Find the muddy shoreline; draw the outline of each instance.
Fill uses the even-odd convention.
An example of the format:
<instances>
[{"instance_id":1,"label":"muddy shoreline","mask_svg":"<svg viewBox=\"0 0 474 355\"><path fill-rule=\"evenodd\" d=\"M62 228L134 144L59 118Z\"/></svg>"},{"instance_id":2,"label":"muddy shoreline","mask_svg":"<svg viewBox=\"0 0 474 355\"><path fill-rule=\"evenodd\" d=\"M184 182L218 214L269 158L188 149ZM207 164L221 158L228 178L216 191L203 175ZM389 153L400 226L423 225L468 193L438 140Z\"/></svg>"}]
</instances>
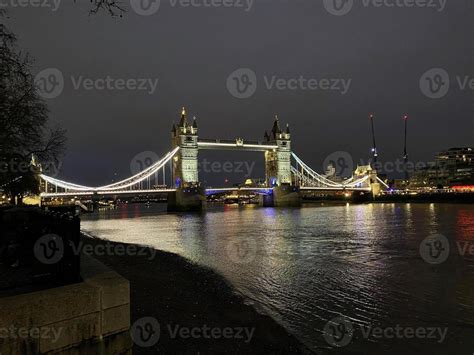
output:
<instances>
[{"instance_id":1,"label":"muddy shoreline","mask_svg":"<svg viewBox=\"0 0 474 355\"><path fill-rule=\"evenodd\" d=\"M142 255L92 255L97 259L110 267L130 281L131 315L131 324L142 317L152 317L157 319L160 325L160 338L156 345L146 348L134 344L133 354L167 353L206 354L224 353L243 354L281 353L288 354L306 354L311 352L270 317L257 312L252 306L245 304L244 298L237 294L224 278L207 268L193 264L178 255L144 247L140 250ZM81 237L85 245L95 246L108 244L125 246L129 244L110 242L84 235ZM187 335L187 330L195 329L196 336ZM223 337L224 329L232 335Z\"/></svg>"}]
</instances>

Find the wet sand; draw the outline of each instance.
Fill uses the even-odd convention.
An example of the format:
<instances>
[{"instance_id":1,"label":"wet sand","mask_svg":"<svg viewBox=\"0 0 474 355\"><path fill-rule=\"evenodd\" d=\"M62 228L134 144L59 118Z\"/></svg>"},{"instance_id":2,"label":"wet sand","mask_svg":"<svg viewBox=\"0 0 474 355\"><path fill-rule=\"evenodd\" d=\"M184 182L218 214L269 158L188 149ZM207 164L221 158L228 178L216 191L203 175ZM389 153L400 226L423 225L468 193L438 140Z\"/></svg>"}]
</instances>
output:
<instances>
[{"instance_id":1,"label":"wet sand","mask_svg":"<svg viewBox=\"0 0 474 355\"><path fill-rule=\"evenodd\" d=\"M110 267L130 281L131 313L131 324L143 317L153 317L157 319L161 329L159 341L154 346L147 348L134 345L133 354L167 353L176 354L214 354L218 353L241 354L296 354L309 353L305 347L270 317L260 314L251 306L245 304L243 297L235 293L225 279L211 270L191 263L178 255L146 248L144 255L125 256L109 255L94 257ZM84 245L89 244L93 246L108 243L115 245L126 243L106 242L102 240L83 236ZM226 328L231 328L235 337L225 339L219 335ZM189 336L183 328L198 328L196 337ZM184 336L173 336L176 329L182 329ZM220 329L215 331L216 336L210 335L213 328Z\"/></svg>"}]
</instances>

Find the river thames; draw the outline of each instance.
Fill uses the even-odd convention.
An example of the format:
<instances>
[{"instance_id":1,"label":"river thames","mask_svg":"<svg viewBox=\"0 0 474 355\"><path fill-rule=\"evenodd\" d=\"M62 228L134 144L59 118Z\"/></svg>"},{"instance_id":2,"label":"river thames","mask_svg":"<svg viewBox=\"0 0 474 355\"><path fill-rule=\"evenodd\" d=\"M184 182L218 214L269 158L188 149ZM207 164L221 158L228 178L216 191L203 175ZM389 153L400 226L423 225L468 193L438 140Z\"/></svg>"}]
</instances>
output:
<instances>
[{"instance_id":1,"label":"river thames","mask_svg":"<svg viewBox=\"0 0 474 355\"><path fill-rule=\"evenodd\" d=\"M208 267L225 277L232 286L260 311L271 316L309 348L317 352L335 348L347 352L388 352L473 354L474 347L474 205L465 204L381 204L306 206L295 209L262 208L251 206L215 206L200 214L167 214L165 204L150 205L131 204L82 216L82 229L91 235L113 241L140 244L177 254L200 265ZM426 242L428 237L447 242L441 249L441 259L429 260L435 253L427 247L439 245ZM345 328L338 334L342 319Z\"/></svg>"}]
</instances>

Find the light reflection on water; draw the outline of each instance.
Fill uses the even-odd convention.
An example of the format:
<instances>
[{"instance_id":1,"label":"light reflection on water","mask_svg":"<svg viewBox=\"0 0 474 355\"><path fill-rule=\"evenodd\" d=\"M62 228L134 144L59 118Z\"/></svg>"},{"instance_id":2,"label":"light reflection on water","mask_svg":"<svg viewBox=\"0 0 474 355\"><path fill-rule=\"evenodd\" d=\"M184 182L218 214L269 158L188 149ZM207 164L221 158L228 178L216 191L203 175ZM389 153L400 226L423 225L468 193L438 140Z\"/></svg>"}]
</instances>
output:
<instances>
[{"instance_id":1,"label":"light reflection on water","mask_svg":"<svg viewBox=\"0 0 474 355\"><path fill-rule=\"evenodd\" d=\"M415 340L377 339L364 340L361 331L355 331L353 340L346 350L435 351L440 352L454 349L474 351L474 257L469 255L460 256L456 245L458 241L474 243L474 206L441 204L366 204L338 206L310 207L298 209L280 209L224 206L199 214L166 214L164 205L148 207L140 205L122 206L115 210L101 212L83 217L82 228L92 234L108 240L150 245L155 248L179 254L195 262L212 268L223 275L242 293L271 315L313 349L329 347L322 334L326 321L340 315L347 316L357 326L387 326L434 327L445 326L449 328L447 341L439 345L436 341ZM451 255L447 261L439 266L429 265L419 257L419 243L430 234L444 234L452 242Z\"/></svg>"}]
</instances>

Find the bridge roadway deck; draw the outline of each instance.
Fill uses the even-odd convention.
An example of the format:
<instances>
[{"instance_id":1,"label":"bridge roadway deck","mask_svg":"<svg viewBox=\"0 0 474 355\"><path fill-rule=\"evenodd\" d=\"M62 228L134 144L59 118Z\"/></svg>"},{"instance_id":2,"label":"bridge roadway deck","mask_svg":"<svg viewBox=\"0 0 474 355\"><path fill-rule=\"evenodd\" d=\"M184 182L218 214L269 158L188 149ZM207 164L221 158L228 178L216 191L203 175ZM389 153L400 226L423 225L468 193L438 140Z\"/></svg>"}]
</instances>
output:
<instances>
[{"instance_id":1,"label":"bridge roadway deck","mask_svg":"<svg viewBox=\"0 0 474 355\"><path fill-rule=\"evenodd\" d=\"M40 193L42 198L78 197L95 196L93 195L104 196L133 195L144 195L165 193L177 191L175 189L170 188L166 189L159 189L137 190L111 191L88 191L76 192L72 191L68 192L48 193ZM220 193L236 191L251 191L259 193L269 193L272 188L242 187L227 187L225 188L210 188L206 189L206 194ZM300 191L360 191L369 192L372 190L368 187L352 188L326 187L300 187Z\"/></svg>"}]
</instances>

